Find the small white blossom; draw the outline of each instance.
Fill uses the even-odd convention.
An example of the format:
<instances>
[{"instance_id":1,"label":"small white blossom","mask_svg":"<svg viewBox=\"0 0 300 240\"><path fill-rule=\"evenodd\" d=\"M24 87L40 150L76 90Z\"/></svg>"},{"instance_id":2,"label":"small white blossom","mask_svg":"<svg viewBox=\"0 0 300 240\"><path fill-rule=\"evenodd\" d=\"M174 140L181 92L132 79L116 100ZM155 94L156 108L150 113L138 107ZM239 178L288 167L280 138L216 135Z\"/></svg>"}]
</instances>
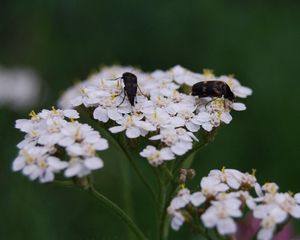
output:
<instances>
[{"instance_id":1,"label":"small white blossom","mask_svg":"<svg viewBox=\"0 0 300 240\"><path fill-rule=\"evenodd\" d=\"M242 213L240 209L239 209L241 204L240 200L234 198L230 198L223 201L212 202L212 204L201 217L201 219L203 223L207 228L211 228L216 227L218 232L222 235L231 234L235 233L237 228L233 218L241 217Z\"/></svg>"},{"instance_id":2,"label":"small white blossom","mask_svg":"<svg viewBox=\"0 0 300 240\"><path fill-rule=\"evenodd\" d=\"M202 193L208 198L210 198L216 196L216 194L222 192L226 192L229 188L226 184L221 182L220 179L217 179L213 177L206 177L202 178L200 185Z\"/></svg>"},{"instance_id":3,"label":"small white blossom","mask_svg":"<svg viewBox=\"0 0 300 240\"><path fill-rule=\"evenodd\" d=\"M192 148L193 135L190 135L185 129L181 128L176 129L168 128L166 129L162 129L160 134L154 136L149 139L152 140L159 140L165 144L171 149L174 154L178 155L182 155Z\"/></svg>"},{"instance_id":4,"label":"small white blossom","mask_svg":"<svg viewBox=\"0 0 300 240\"><path fill-rule=\"evenodd\" d=\"M208 176L214 178L219 181L227 184L230 188L235 189L239 189L241 185L244 174L237 170L233 169L225 169L225 168L220 171L220 170L211 170Z\"/></svg>"},{"instance_id":5,"label":"small white blossom","mask_svg":"<svg viewBox=\"0 0 300 240\"><path fill-rule=\"evenodd\" d=\"M252 90L249 88L241 85L238 80L230 76L221 76L217 79L226 82L232 91L235 95L236 96L241 98L245 98L251 95L252 95Z\"/></svg>"},{"instance_id":6,"label":"small white blossom","mask_svg":"<svg viewBox=\"0 0 300 240\"><path fill-rule=\"evenodd\" d=\"M140 136L145 136L148 132L149 131L153 131L157 129L152 125L150 123L141 121L143 117L142 115L136 115L130 116L132 115L128 115L121 119L116 122L121 125L119 126L112 127L109 129L112 133L116 133L121 132L125 130L127 138L136 138Z\"/></svg>"},{"instance_id":7,"label":"small white blossom","mask_svg":"<svg viewBox=\"0 0 300 240\"><path fill-rule=\"evenodd\" d=\"M185 219L183 215L182 216L181 212L176 211L172 211L169 207L168 211L169 213L172 217L171 224L171 228L176 231L178 231L185 221Z\"/></svg>"},{"instance_id":8,"label":"small white blossom","mask_svg":"<svg viewBox=\"0 0 300 240\"><path fill-rule=\"evenodd\" d=\"M261 228L258 233L257 238L260 240L271 240L276 229L277 224L283 223L286 219L287 217L287 213L275 205L259 205L254 211L254 217L260 219L262 219L261 224Z\"/></svg>"},{"instance_id":9,"label":"small white blossom","mask_svg":"<svg viewBox=\"0 0 300 240\"><path fill-rule=\"evenodd\" d=\"M67 167L68 163L57 158L53 157L48 154L48 149L44 147L29 146L20 150L19 155L13 162L13 171L18 171L22 170L22 173L27 176L32 180L39 178L40 182L44 183L45 182L53 181L54 177L54 174Z\"/></svg>"},{"instance_id":10,"label":"small white blossom","mask_svg":"<svg viewBox=\"0 0 300 240\"><path fill-rule=\"evenodd\" d=\"M148 145L140 154L142 156L148 159L149 163L154 166L157 166L163 163L163 161L166 161L171 160L175 158L174 154L171 150L170 148L163 148L159 150L158 150L153 146Z\"/></svg>"}]
</instances>

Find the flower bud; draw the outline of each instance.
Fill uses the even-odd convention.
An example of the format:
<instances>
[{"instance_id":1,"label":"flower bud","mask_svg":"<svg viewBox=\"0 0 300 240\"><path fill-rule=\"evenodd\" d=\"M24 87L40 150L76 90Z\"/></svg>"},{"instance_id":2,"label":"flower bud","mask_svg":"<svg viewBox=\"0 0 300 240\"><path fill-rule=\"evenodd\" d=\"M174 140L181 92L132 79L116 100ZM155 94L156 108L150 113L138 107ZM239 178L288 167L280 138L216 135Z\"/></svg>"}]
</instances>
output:
<instances>
[{"instance_id":1,"label":"flower bud","mask_svg":"<svg viewBox=\"0 0 300 240\"><path fill-rule=\"evenodd\" d=\"M193 169L188 169L187 173L187 177L190 179L194 178L196 174L196 171Z\"/></svg>"}]
</instances>

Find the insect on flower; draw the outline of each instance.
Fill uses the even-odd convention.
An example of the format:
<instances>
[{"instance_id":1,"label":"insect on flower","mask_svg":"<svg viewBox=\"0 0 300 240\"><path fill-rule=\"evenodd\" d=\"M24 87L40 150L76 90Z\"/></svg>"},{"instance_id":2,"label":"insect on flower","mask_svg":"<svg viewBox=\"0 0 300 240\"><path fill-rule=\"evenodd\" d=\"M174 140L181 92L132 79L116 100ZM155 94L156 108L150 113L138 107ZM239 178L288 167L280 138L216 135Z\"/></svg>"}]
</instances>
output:
<instances>
[{"instance_id":1,"label":"insect on flower","mask_svg":"<svg viewBox=\"0 0 300 240\"><path fill-rule=\"evenodd\" d=\"M198 96L199 98L208 97L223 97L231 101L234 101L235 97L235 96L228 85L225 82L221 81L202 81L204 82L199 82L193 85L192 88L192 95L194 96Z\"/></svg>"},{"instance_id":2,"label":"insect on flower","mask_svg":"<svg viewBox=\"0 0 300 240\"><path fill-rule=\"evenodd\" d=\"M114 79L111 80L115 80L122 79L124 84L124 97L120 105L124 102L126 94L131 106L133 106L135 105L135 101L134 101L137 94L137 89L144 95L140 89L137 83L137 78L135 74L128 72L124 72L121 77Z\"/></svg>"}]
</instances>

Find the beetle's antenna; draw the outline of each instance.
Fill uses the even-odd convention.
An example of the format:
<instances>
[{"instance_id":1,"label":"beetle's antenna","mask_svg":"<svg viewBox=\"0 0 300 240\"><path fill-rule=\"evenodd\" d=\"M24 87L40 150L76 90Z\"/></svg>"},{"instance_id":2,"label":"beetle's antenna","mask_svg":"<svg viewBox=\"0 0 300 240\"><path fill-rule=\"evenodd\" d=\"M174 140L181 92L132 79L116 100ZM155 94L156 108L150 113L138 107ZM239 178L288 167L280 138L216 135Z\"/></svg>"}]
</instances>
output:
<instances>
[{"instance_id":1,"label":"beetle's antenna","mask_svg":"<svg viewBox=\"0 0 300 240\"><path fill-rule=\"evenodd\" d=\"M119 78L111 79L106 79L109 81L113 81L123 78L121 77L117 77Z\"/></svg>"}]
</instances>

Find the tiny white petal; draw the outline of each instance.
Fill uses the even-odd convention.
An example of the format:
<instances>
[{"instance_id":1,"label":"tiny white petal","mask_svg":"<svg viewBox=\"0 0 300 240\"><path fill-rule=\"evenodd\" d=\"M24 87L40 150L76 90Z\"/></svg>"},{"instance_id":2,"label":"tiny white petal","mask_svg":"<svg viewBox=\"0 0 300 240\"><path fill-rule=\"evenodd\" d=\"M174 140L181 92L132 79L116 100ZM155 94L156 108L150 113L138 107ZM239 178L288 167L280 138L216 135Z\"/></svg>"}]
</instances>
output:
<instances>
[{"instance_id":1,"label":"tiny white petal","mask_svg":"<svg viewBox=\"0 0 300 240\"><path fill-rule=\"evenodd\" d=\"M100 159L96 157L92 157L94 158L89 158L84 161L84 165L88 168L93 170L98 169L103 167L103 161Z\"/></svg>"},{"instance_id":2,"label":"tiny white petal","mask_svg":"<svg viewBox=\"0 0 300 240\"><path fill-rule=\"evenodd\" d=\"M105 123L108 122L109 118L107 112L107 110L106 110L101 107L97 107L94 111L93 115L94 119L98 120Z\"/></svg>"},{"instance_id":3,"label":"tiny white petal","mask_svg":"<svg viewBox=\"0 0 300 240\"><path fill-rule=\"evenodd\" d=\"M221 115L221 119L224 123L229 124L231 122L232 118L233 117L229 114L231 113L225 112Z\"/></svg>"},{"instance_id":4,"label":"tiny white petal","mask_svg":"<svg viewBox=\"0 0 300 240\"><path fill-rule=\"evenodd\" d=\"M192 194L190 200L193 205L197 207L199 206L206 201L206 197L202 194L204 193L198 192L196 192Z\"/></svg>"},{"instance_id":5,"label":"tiny white petal","mask_svg":"<svg viewBox=\"0 0 300 240\"><path fill-rule=\"evenodd\" d=\"M129 138L136 138L140 136L141 132L139 128L135 127L130 127L132 128L128 128L126 131L126 136Z\"/></svg>"},{"instance_id":6,"label":"tiny white petal","mask_svg":"<svg viewBox=\"0 0 300 240\"><path fill-rule=\"evenodd\" d=\"M234 221L230 218L225 218L227 219L222 219L218 221L217 225L217 229L218 231L221 235L232 234L236 232L237 228L237 227Z\"/></svg>"},{"instance_id":7,"label":"tiny white petal","mask_svg":"<svg viewBox=\"0 0 300 240\"><path fill-rule=\"evenodd\" d=\"M80 118L79 117L79 113L75 110L72 109L68 109L63 111L65 116L69 118L76 119Z\"/></svg>"},{"instance_id":8,"label":"tiny white petal","mask_svg":"<svg viewBox=\"0 0 300 240\"><path fill-rule=\"evenodd\" d=\"M116 133L121 132L125 130L125 127L121 126L117 126L109 128L109 131L113 133Z\"/></svg>"},{"instance_id":9,"label":"tiny white petal","mask_svg":"<svg viewBox=\"0 0 300 240\"><path fill-rule=\"evenodd\" d=\"M82 167L81 166L78 162L77 164L72 165L67 168L65 172L65 176L68 177L72 177L76 175L80 172Z\"/></svg>"},{"instance_id":10,"label":"tiny white petal","mask_svg":"<svg viewBox=\"0 0 300 240\"><path fill-rule=\"evenodd\" d=\"M237 111L242 111L246 110L246 108L245 104L241 103L233 103L232 105L232 109L236 110Z\"/></svg>"},{"instance_id":11,"label":"tiny white petal","mask_svg":"<svg viewBox=\"0 0 300 240\"><path fill-rule=\"evenodd\" d=\"M49 166L50 166L57 170L60 170L66 168L68 165L68 163L64 161L60 161L58 158L54 157L50 157L47 159Z\"/></svg>"}]
</instances>

